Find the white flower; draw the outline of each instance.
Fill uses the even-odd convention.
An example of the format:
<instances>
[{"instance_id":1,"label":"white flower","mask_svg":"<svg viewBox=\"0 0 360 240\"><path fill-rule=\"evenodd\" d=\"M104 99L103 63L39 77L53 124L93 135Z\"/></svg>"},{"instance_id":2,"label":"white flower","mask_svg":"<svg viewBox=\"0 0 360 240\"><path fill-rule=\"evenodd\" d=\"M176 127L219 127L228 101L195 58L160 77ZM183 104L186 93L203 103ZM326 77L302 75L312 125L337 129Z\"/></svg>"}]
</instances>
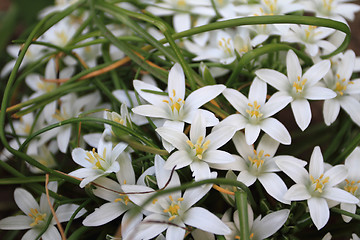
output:
<instances>
[{"instance_id":1,"label":"white flower","mask_svg":"<svg viewBox=\"0 0 360 240\"><path fill-rule=\"evenodd\" d=\"M176 151L170 155L164 167L170 171L176 165L175 169L179 169L189 165L194 177L195 177L195 181L211 178L210 167L214 164L223 164L235 161L232 155L224 151L216 149L222 146L231 139L235 132L235 128L231 126L225 126L215 131L213 131L206 137L206 128L205 121L200 111L192 122L190 133L190 139L183 133L166 127L156 128L156 132L165 140L174 146L179 151Z\"/></svg>"},{"instance_id":2,"label":"white flower","mask_svg":"<svg viewBox=\"0 0 360 240\"><path fill-rule=\"evenodd\" d=\"M223 91L223 94L230 103L240 114L233 114L226 118L214 128L216 129L224 125L231 125L235 127L239 130L245 127L245 134L247 145L253 144L259 136L260 130L262 130L276 140L283 144L290 144L291 140L290 135L282 123L280 123L277 119L270 117L282 109L291 101L291 97L287 96L283 93L276 93L265 103L267 92L267 84L256 77L250 87L249 94L249 98L247 98L237 90L228 88Z\"/></svg>"},{"instance_id":3,"label":"white flower","mask_svg":"<svg viewBox=\"0 0 360 240\"><path fill-rule=\"evenodd\" d=\"M118 161L119 156L124 150L128 145L124 143L118 143L113 150L112 146L112 142L107 142L100 140L97 153L94 148L92 151L86 151L81 148L75 148L72 152L72 157L74 161L78 164L83 167L68 174L76 177L83 178L80 184L81 189L82 188L89 183L102 176L105 176L113 172L117 173L120 169L120 165Z\"/></svg>"},{"instance_id":4,"label":"white flower","mask_svg":"<svg viewBox=\"0 0 360 240\"><path fill-rule=\"evenodd\" d=\"M259 215L254 221L254 214L250 206L248 204L248 215L250 238L252 240L260 240L265 239L269 237L278 231L284 224L289 216L290 210L286 209L280 210L269 214L262 218ZM241 232L240 231L240 224L239 220L238 211L235 211L233 215L233 223L231 220L230 211L227 211L224 215L222 219L231 229L231 234L225 235L225 239L228 240L240 239Z\"/></svg>"},{"instance_id":5,"label":"white flower","mask_svg":"<svg viewBox=\"0 0 360 240\"><path fill-rule=\"evenodd\" d=\"M281 41L284 41L294 43L300 43L305 45L305 51L312 57L316 56L319 52L319 48L324 48L325 51L332 51L335 47L329 42L323 39L327 37L333 33L335 29L314 26L302 25L298 25L294 24L290 26L291 31L281 36Z\"/></svg>"},{"instance_id":6,"label":"white flower","mask_svg":"<svg viewBox=\"0 0 360 240\"><path fill-rule=\"evenodd\" d=\"M138 214L134 216L134 212L131 211L135 206L127 194L123 194L124 190L122 188L122 184L135 184L135 175L129 154L124 152L119 155L118 161L121 169L116 174L118 182L108 178L102 177L95 180L96 185L96 189L93 190L94 195L100 197L108 202L95 209L95 211L86 217L83 221L83 226L99 226L107 223L123 215L121 226L121 231L123 237L128 235L130 230L136 226L142 219L142 214Z\"/></svg>"},{"instance_id":7,"label":"white flower","mask_svg":"<svg viewBox=\"0 0 360 240\"><path fill-rule=\"evenodd\" d=\"M100 95L98 92L94 92L94 93L83 96L79 98L73 93L66 95L61 98L61 104L60 109L52 109L56 112L44 112L45 118L49 123L53 123L66 120L71 118L76 117L83 111L92 108L96 108L96 106L100 101ZM42 144L54 137L56 137L59 149L61 152L65 153L67 150L71 135L72 127L69 123L68 125L61 126L48 131L42 134L38 144Z\"/></svg>"},{"instance_id":8,"label":"white flower","mask_svg":"<svg viewBox=\"0 0 360 240\"><path fill-rule=\"evenodd\" d=\"M54 218L52 218L50 224L46 230L44 229L47 225L49 218L52 214L45 194L42 194L40 200L40 206L31 194L23 188L16 188L14 194L15 202L25 215L20 215L8 217L0 220L0 229L7 230L16 230L29 229L22 238L22 240L29 240L34 239L42 232L44 233L39 237L44 240L60 240L61 238L59 231L55 227L56 222ZM65 204L59 206L56 210L56 215L60 223L68 221L79 206L75 204ZM56 192L57 190L57 182L50 182L48 185L49 190ZM74 217L76 218L80 217L86 212L82 208L79 213ZM54 199L50 198L51 204L54 204Z\"/></svg>"},{"instance_id":9,"label":"white flower","mask_svg":"<svg viewBox=\"0 0 360 240\"><path fill-rule=\"evenodd\" d=\"M287 156L280 156L274 157L276 151L280 143L265 134L261 139L255 151L253 146L246 143L244 134L239 131L234 135L233 140L235 146L241 157L233 155L236 159L237 165L233 164L232 170L240 171L237 180L244 183L247 186L251 186L258 179L265 189L267 193L282 203L288 204L291 203L283 198L288 189L282 179L275 173L280 171L275 162L276 159L284 158L293 159L295 157ZM305 161L302 165L306 165Z\"/></svg>"},{"instance_id":10,"label":"white flower","mask_svg":"<svg viewBox=\"0 0 360 240\"><path fill-rule=\"evenodd\" d=\"M324 172L324 163L320 148L319 147L315 147L310 159L309 172L304 169L300 164L294 164L294 161L290 159L282 159L276 160L276 163L280 169L290 177L296 184L290 187L290 188L284 197L291 201L298 201L307 200L307 204L309 208L311 218L317 228L320 229L325 226L329 219L329 206L326 200L338 201L336 202L355 204L359 202L357 198L348 192L335 186L343 181L347 176L347 168L343 165L338 165L331 168Z\"/></svg>"},{"instance_id":11,"label":"white flower","mask_svg":"<svg viewBox=\"0 0 360 240\"><path fill-rule=\"evenodd\" d=\"M349 0L307 0L302 3L307 11L315 12L316 16L321 17L330 18L335 20L339 20L343 22L346 22L345 18L346 19L352 21L355 19L355 13L359 11L360 10L360 6L356 4L352 3L349 3Z\"/></svg>"},{"instance_id":12,"label":"white flower","mask_svg":"<svg viewBox=\"0 0 360 240\"><path fill-rule=\"evenodd\" d=\"M134 87L141 97L148 101L152 105L144 105L138 106L132 109L133 112L140 115L171 120L171 125L177 130L182 131L184 126L184 122L191 123L191 122L199 108L201 106L219 95L225 88L225 86L220 84L203 87L194 91L185 99L185 78L183 70L179 64L175 64L170 70L168 80L168 96L159 95L148 92L145 90L156 91L162 93L162 90L152 85L134 79ZM207 126L213 126L217 124L218 120L212 112L205 110L201 110L206 120Z\"/></svg>"},{"instance_id":13,"label":"white flower","mask_svg":"<svg viewBox=\"0 0 360 240\"><path fill-rule=\"evenodd\" d=\"M335 72L330 71L326 74L324 78L326 86L334 91L338 95L334 98L325 100L324 104L323 113L325 123L328 125L332 124L336 119L340 111L340 108L342 108L348 113L350 117L356 124L360 126L360 112L357 110L360 109L360 104L356 97L360 92L360 79L350 80L351 76L353 72L355 59L355 54L352 50L347 50L339 62L334 62L333 67L336 68Z\"/></svg>"},{"instance_id":14,"label":"white flower","mask_svg":"<svg viewBox=\"0 0 360 240\"><path fill-rule=\"evenodd\" d=\"M325 75L329 70L331 65L329 60L324 60L317 63L310 68L302 75L302 69L298 58L292 50L289 50L286 60L287 70L287 76L281 73L271 69L261 69L256 71L255 73L258 77L279 90L282 95L288 96L292 97L291 106L297 125L304 131L310 123L311 119L311 110L308 100L322 100L336 97L336 93L329 89L316 85Z\"/></svg>"},{"instance_id":15,"label":"white flower","mask_svg":"<svg viewBox=\"0 0 360 240\"><path fill-rule=\"evenodd\" d=\"M172 240L183 239L186 231L185 228L187 224L201 230L221 235L230 233L230 229L219 219L213 214L204 208L198 207L191 207L197 202L210 190L212 185L209 184L204 186L186 190L182 195L180 191L173 192L169 195L165 195L158 198L143 208L149 213L138 226L133 229L134 233L129 235L130 239L151 239L166 230L166 240ZM165 187L165 184L169 179L171 172L170 170L165 170L163 166L164 162L162 161L161 165L156 167L156 177L159 188ZM123 185L123 189L127 192L144 192L155 191L148 187L137 185ZM128 195L131 201L138 205L142 205L146 199L151 195L149 194L130 194ZM171 186L180 186L180 181L175 171L171 180ZM216 172L211 175L212 178L216 177Z\"/></svg>"},{"instance_id":16,"label":"white flower","mask_svg":"<svg viewBox=\"0 0 360 240\"><path fill-rule=\"evenodd\" d=\"M360 199L360 176L359 172L360 164L360 147L358 147L354 149L354 151L346 158L345 162L345 166L348 170L348 174L347 178L343 182L339 184L339 187L350 193L356 197L356 198ZM341 209L355 214L356 212L356 204L347 203L341 203L340 206ZM345 222L349 222L352 218L348 216L342 215L342 217ZM357 203L357 204L360 208L360 203Z\"/></svg>"}]
</instances>

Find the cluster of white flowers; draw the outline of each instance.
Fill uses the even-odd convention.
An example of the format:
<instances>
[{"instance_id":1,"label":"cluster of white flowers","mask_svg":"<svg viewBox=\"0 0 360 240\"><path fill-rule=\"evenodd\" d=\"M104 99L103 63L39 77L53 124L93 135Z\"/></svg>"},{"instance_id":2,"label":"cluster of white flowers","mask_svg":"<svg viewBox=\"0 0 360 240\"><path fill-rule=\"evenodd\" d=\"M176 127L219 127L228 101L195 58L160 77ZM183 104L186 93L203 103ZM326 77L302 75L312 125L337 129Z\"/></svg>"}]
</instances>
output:
<instances>
[{"instance_id":1,"label":"cluster of white flowers","mask_svg":"<svg viewBox=\"0 0 360 240\"><path fill-rule=\"evenodd\" d=\"M146 52L142 40L132 32L138 26L156 40L164 36L146 24L129 23L133 28L120 24L114 12L108 11L102 15L104 26L121 42L129 38L131 51L139 56L152 53L142 61L162 73L168 70L167 81L158 81L140 67L126 64L126 56L113 42L103 37L91 22L95 10L78 0L58 0L55 5L40 12L40 18L79 4L73 12L48 29L28 48L20 68L26 70L24 92L30 93L19 100L26 105L13 115L21 119L12 121L4 129L10 139L8 145L15 150L19 149L48 169L60 170L67 175L80 180L79 188L85 188L94 201L87 206L87 211L74 204L59 204L55 214L60 222L85 216L81 224L87 227L106 225L117 218L119 230L107 233L117 239L214 239L221 235L227 240L240 239L243 223L238 222L242 211L247 211L250 239L265 239L275 234L295 236L301 231L300 222L313 223L319 231L330 221L330 208L335 208L345 223L359 220L360 194L360 147L354 146L343 159L343 165L332 159L344 149L327 153L324 161L319 141L300 143L294 135L306 133L312 126L311 100L323 101L323 120L319 125L336 133L349 115L351 129L358 134L360 125L360 79L355 78L360 70L360 61L352 50L347 50L328 59L321 58L339 49L347 34L332 28L295 24L264 24L240 26L202 32L176 41L185 60L198 68L201 74L195 77L196 88L188 81L192 70L186 69L182 61L174 62L161 52ZM191 31L197 27L248 17L287 15L311 15L346 23L354 19L360 6L348 0L140 0L113 4L113 8L150 17L169 19L175 32ZM21 239L61 239L45 196L41 196L39 205L27 190L18 187L14 194L15 202L27 216L12 216L0 220L0 229L9 230L30 229ZM183 185L222 178L240 182L259 200L254 203L261 209L238 209L232 194L241 189L208 183L196 187L179 190ZM272 43L282 45L282 50L253 57L236 77L236 83L229 85L227 80L243 57L255 50ZM119 64L119 71L113 69L98 73L91 82L82 71L97 70L101 63ZM5 148L0 154L1 161L10 165L20 159ZM289 131L289 105L300 131ZM6 78L16 64L14 59L2 68L1 77ZM8 53L16 58L22 46L8 46ZM299 159L305 150L312 152L309 162ZM30 175L44 173L28 163ZM58 182L51 182L48 188L56 193ZM301 153L294 154L286 149L304 149ZM96 9L106 10L108 2ZM307 207L300 206L295 201L303 201ZM354 232L351 239L359 239ZM330 232L324 239L332 238Z\"/></svg>"}]
</instances>

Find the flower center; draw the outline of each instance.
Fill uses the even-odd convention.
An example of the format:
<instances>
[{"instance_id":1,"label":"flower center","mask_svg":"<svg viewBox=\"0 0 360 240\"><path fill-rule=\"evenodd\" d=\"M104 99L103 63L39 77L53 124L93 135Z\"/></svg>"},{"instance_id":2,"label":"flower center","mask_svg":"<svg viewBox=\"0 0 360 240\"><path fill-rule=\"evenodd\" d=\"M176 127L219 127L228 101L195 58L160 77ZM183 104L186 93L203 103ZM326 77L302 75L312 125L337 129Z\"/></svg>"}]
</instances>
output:
<instances>
[{"instance_id":1,"label":"flower center","mask_svg":"<svg viewBox=\"0 0 360 240\"><path fill-rule=\"evenodd\" d=\"M168 208L163 210L164 213L168 213L170 217L169 216L169 221L171 221L175 219L179 214L179 212L178 212L180 208L181 202L185 199L181 198L178 198L175 202L171 195L169 195L169 198L171 202L170 206Z\"/></svg>"},{"instance_id":2,"label":"flower center","mask_svg":"<svg viewBox=\"0 0 360 240\"><path fill-rule=\"evenodd\" d=\"M89 151L86 152L86 154L88 158L84 158L88 161L93 164L93 169L100 169L104 171L105 171L104 167L102 166L101 162L105 162L106 154L106 149L104 149L103 153L103 157L102 157L96 152L94 147L91 152Z\"/></svg>"},{"instance_id":3,"label":"flower center","mask_svg":"<svg viewBox=\"0 0 360 240\"><path fill-rule=\"evenodd\" d=\"M255 100L253 104L249 103L248 104L249 108L246 111L249 115L251 118L255 118L257 119L262 117L263 115L260 111L260 107L262 106L258 104Z\"/></svg>"},{"instance_id":4,"label":"flower center","mask_svg":"<svg viewBox=\"0 0 360 240\"><path fill-rule=\"evenodd\" d=\"M125 194L119 194L120 197L115 199L114 202L121 202L125 204L125 205L129 205L127 204L132 202L131 201L127 195Z\"/></svg>"},{"instance_id":5,"label":"flower center","mask_svg":"<svg viewBox=\"0 0 360 240\"><path fill-rule=\"evenodd\" d=\"M41 214L37 209L30 208L30 212L32 212L27 215L29 216L34 220L33 223L30 224L31 227L33 227L44 221L45 221L46 215L46 213Z\"/></svg>"},{"instance_id":6,"label":"flower center","mask_svg":"<svg viewBox=\"0 0 360 240\"><path fill-rule=\"evenodd\" d=\"M195 150L195 155L198 159L202 160L204 152L208 149L208 145L210 144L210 140L207 140L204 144L203 142L203 138L204 137L200 136L195 144L194 144L189 140L187 140L187 144L193 149Z\"/></svg>"},{"instance_id":7,"label":"flower center","mask_svg":"<svg viewBox=\"0 0 360 240\"><path fill-rule=\"evenodd\" d=\"M302 93L304 89L304 87L307 81L307 79L301 79L301 77L299 76L297 76L297 81L294 81L293 86L297 94L298 93Z\"/></svg>"},{"instance_id":8,"label":"flower center","mask_svg":"<svg viewBox=\"0 0 360 240\"><path fill-rule=\"evenodd\" d=\"M56 88L56 84L52 83L42 82L44 81L37 83L37 86L39 90L44 90L42 91L49 93L47 92L51 92L54 89Z\"/></svg>"},{"instance_id":9,"label":"flower center","mask_svg":"<svg viewBox=\"0 0 360 240\"><path fill-rule=\"evenodd\" d=\"M277 13L277 0L264 0L264 2L267 8L268 12L266 15L273 15Z\"/></svg>"},{"instance_id":10,"label":"flower center","mask_svg":"<svg viewBox=\"0 0 360 240\"><path fill-rule=\"evenodd\" d=\"M218 42L218 46L225 54L230 56L233 55L233 48L232 39L230 38L221 37L219 41Z\"/></svg>"},{"instance_id":11,"label":"flower center","mask_svg":"<svg viewBox=\"0 0 360 240\"><path fill-rule=\"evenodd\" d=\"M338 74L336 75L337 79L335 87L335 91L341 96L343 96L344 92L346 91L347 87L349 84L353 84L353 82L349 81L348 83L345 78L341 78L339 74Z\"/></svg>"},{"instance_id":12,"label":"flower center","mask_svg":"<svg viewBox=\"0 0 360 240\"><path fill-rule=\"evenodd\" d=\"M64 46L67 44L67 43L69 39L69 38L65 31L63 30L59 31L55 31L55 34L58 39L59 39L61 44L59 45Z\"/></svg>"},{"instance_id":13,"label":"flower center","mask_svg":"<svg viewBox=\"0 0 360 240\"><path fill-rule=\"evenodd\" d=\"M348 183L344 186L344 190L354 195L355 195L355 194L358 189L359 185L358 184L360 183L360 179L359 181L350 181L347 179L345 179L346 183Z\"/></svg>"},{"instance_id":14,"label":"flower center","mask_svg":"<svg viewBox=\"0 0 360 240\"><path fill-rule=\"evenodd\" d=\"M333 0L323 0L323 9L329 13L330 11L331 13L332 7Z\"/></svg>"},{"instance_id":15,"label":"flower center","mask_svg":"<svg viewBox=\"0 0 360 240\"><path fill-rule=\"evenodd\" d=\"M313 186L314 192L318 191L316 192L322 193L323 191L323 189L325 185L329 180L329 177L323 178L324 176L322 173L321 176L319 178L315 179L314 178L311 174L310 177L310 179L312 183L312 188Z\"/></svg>"},{"instance_id":16,"label":"flower center","mask_svg":"<svg viewBox=\"0 0 360 240\"><path fill-rule=\"evenodd\" d=\"M251 233L249 237L250 240L252 240L254 236L254 233ZM238 235L236 235L235 238L235 240L239 240L242 238Z\"/></svg>"},{"instance_id":17,"label":"flower center","mask_svg":"<svg viewBox=\"0 0 360 240\"><path fill-rule=\"evenodd\" d=\"M318 34L321 32L315 32L315 31L317 28L317 26L313 26L309 25L307 29L305 29L305 41L308 42L312 42L314 37L316 37L314 36Z\"/></svg>"},{"instance_id":18,"label":"flower center","mask_svg":"<svg viewBox=\"0 0 360 240\"><path fill-rule=\"evenodd\" d=\"M162 101L168 103L170 107L172 112L174 113L175 108L179 114L180 110L185 103L185 101L181 98L177 98L176 100L176 92L173 88L173 97L170 97L170 103L168 100L164 100Z\"/></svg>"},{"instance_id":19,"label":"flower center","mask_svg":"<svg viewBox=\"0 0 360 240\"><path fill-rule=\"evenodd\" d=\"M251 162L252 166L256 166L257 168L261 167L264 163L265 157L270 157L270 155L268 154L264 154L264 150L260 150L258 153L256 150L252 150L254 151L254 155L255 155L254 157L248 156L248 160Z\"/></svg>"},{"instance_id":20,"label":"flower center","mask_svg":"<svg viewBox=\"0 0 360 240\"><path fill-rule=\"evenodd\" d=\"M70 118L70 117L67 113L65 108L61 109L63 110L63 114L62 112L59 111L61 110L56 109L55 113L51 116L54 118L58 120L59 121L63 121Z\"/></svg>"}]
</instances>

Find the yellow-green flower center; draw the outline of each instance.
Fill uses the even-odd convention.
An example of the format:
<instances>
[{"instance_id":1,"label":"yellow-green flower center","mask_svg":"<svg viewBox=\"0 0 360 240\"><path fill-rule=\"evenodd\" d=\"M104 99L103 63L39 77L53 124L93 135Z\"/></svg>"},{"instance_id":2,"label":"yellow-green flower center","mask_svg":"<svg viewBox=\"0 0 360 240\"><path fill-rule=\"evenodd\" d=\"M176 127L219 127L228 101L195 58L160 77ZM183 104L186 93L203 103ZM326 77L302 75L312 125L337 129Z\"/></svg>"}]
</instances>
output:
<instances>
[{"instance_id":1,"label":"yellow-green flower center","mask_svg":"<svg viewBox=\"0 0 360 240\"><path fill-rule=\"evenodd\" d=\"M173 113L175 109L176 109L179 114L181 108L185 103L185 101L181 98L177 98L176 100L176 92L173 88L173 97L170 97L170 102L167 100L163 100L163 102L165 102L169 104Z\"/></svg>"},{"instance_id":2,"label":"yellow-green flower center","mask_svg":"<svg viewBox=\"0 0 360 240\"><path fill-rule=\"evenodd\" d=\"M316 179L311 175L310 174L310 179L312 183L313 189L314 187L314 192L316 192L316 191L320 193L324 192L323 191L323 189L325 185L329 180L329 176L325 178L323 174L322 173L320 177Z\"/></svg>"},{"instance_id":3,"label":"yellow-green flower center","mask_svg":"<svg viewBox=\"0 0 360 240\"><path fill-rule=\"evenodd\" d=\"M302 93L304 89L304 87L307 81L307 79L301 79L300 75L299 77L298 75L297 80L298 81L294 81L293 86L295 89L296 93Z\"/></svg>"},{"instance_id":4,"label":"yellow-green flower center","mask_svg":"<svg viewBox=\"0 0 360 240\"><path fill-rule=\"evenodd\" d=\"M44 221L45 221L46 215L46 213L41 213L36 209L31 208L30 211L30 212L32 212L27 215L30 216L34 221L29 225L32 227L33 227Z\"/></svg>"},{"instance_id":5,"label":"yellow-green flower center","mask_svg":"<svg viewBox=\"0 0 360 240\"><path fill-rule=\"evenodd\" d=\"M265 157L269 157L271 155L267 154L264 154L264 150L260 150L258 153L256 150L253 150L254 154L254 157L252 157L248 156L248 160L250 161L252 165L254 165L258 168L264 164Z\"/></svg>"},{"instance_id":6,"label":"yellow-green flower center","mask_svg":"<svg viewBox=\"0 0 360 240\"><path fill-rule=\"evenodd\" d=\"M248 104L249 108L246 111L252 119L252 117L259 118L260 118L264 115L260 112L260 107L262 106L258 104L255 100L253 104L249 103Z\"/></svg>"},{"instance_id":7,"label":"yellow-green flower center","mask_svg":"<svg viewBox=\"0 0 360 240\"><path fill-rule=\"evenodd\" d=\"M345 78L341 78L339 74L338 74L336 75L337 79L335 87L335 91L341 96L343 96L345 91L346 91L347 87L349 84L353 84L353 82L349 81L348 83Z\"/></svg>"},{"instance_id":8,"label":"yellow-green flower center","mask_svg":"<svg viewBox=\"0 0 360 240\"><path fill-rule=\"evenodd\" d=\"M210 144L210 140L207 140L204 144L203 141L203 137L201 136L196 140L198 141L194 144L189 140L188 139L187 143L191 148L195 150L195 155L198 159L202 160L204 152L208 149L208 145Z\"/></svg>"},{"instance_id":9,"label":"yellow-green flower center","mask_svg":"<svg viewBox=\"0 0 360 240\"><path fill-rule=\"evenodd\" d=\"M184 199L182 198L178 198L177 201L174 201L174 200L170 194L169 198L171 202L171 203L168 208L163 210L164 213L168 213L170 217L169 216L169 221L171 221L175 219L179 214L180 205L181 203Z\"/></svg>"},{"instance_id":10,"label":"yellow-green flower center","mask_svg":"<svg viewBox=\"0 0 360 240\"><path fill-rule=\"evenodd\" d=\"M223 37L218 41L218 45L222 50L222 51L228 55L232 55L232 49L231 38L227 38Z\"/></svg>"},{"instance_id":11,"label":"yellow-green flower center","mask_svg":"<svg viewBox=\"0 0 360 240\"><path fill-rule=\"evenodd\" d=\"M94 149L93 147L92 152L87 151L86 154L88 158L86 158L86 160L93 164L93 169L99 169L105 171L101 163L104 162L105 162L106 156L106 149L104 149L103 154L103 156L101 156L95 151L95 147Z\"/></svg>"},{"instance_id":12,"label":"yellow-green flower center","mask_svg":"<svg viewBox=\"0 0 360 240\"><path fill-rule=\"evenodd\" d=\"M360 180L358 181L350 181L347 179L345 179L346 183L348 183L344 186L344 190L354 195L355 195L355 193L358 189L360 181Z\"/></svg>"}]
</instances>

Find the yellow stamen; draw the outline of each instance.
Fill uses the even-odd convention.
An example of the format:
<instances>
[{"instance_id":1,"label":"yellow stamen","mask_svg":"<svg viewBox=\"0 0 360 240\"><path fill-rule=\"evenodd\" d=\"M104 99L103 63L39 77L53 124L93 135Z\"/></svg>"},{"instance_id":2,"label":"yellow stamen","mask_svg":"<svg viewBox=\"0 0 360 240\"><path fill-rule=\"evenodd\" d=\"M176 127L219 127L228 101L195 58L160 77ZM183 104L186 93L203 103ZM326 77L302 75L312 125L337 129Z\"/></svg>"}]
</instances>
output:
<instances>
[{"instance_id":1,"label":"yellow stamen","mask_svg":"<svg viewBox=\"0 0 360 240\"><path fill-rule=\"evenodd\" d=\"M297 79L298 80L293 83L293 87L294 87L297 93L299 93L303 92L305 84L306 84L307 80L308 79L301 79L300 75L299 77L298 75Z\"/></svg>"},{"instance_id":2,"label":"yellow stamen","mask_svg":"<svg viewBox=\"0 0 360 240\"><path fill-rule=\"evenodd\" d=\"M347 179L345 179L346 183L348 183L344 186L344 190L354 195L355 195L355 193L358 189L359 185L358 184L360 183L360 179L359 181L351 181L351 182Z\"/></svg>"},{"instance_id":3,"label":"yellow stamen","mask_svg":"<svg viewBox=\"0 0 360 240\"><path fill-rule=\"evenodd\" d=\"M310 177L310 179L315 188L314 187L314 191L318 191L320 193L324 192L323 191L323 189L325 185L329 180L329 177L327 177L324 179L323 180L324 175L322 173L321 176L319 178L315 179L314 178L311 174Z\"/></svg>"},{"instance_id":4,"label":"yellow stamen","mask_svg":"<svg viewBox=\"0 0 360 240\"><path fill-rule=\"evenodd\" d=\"M269 157L270 155L268 154L264 154L264 150L260 150L258 153L256 150L253 150L255 156L253 157L248 156L248 160L250 161L252 165L256 164L257 169L258 168L264 164L265 157Z\"/></svg>"},{"instance_id":5,"label":"yellow stamen","mask_svg":"<svg viewBox=\"0 0 360 240\"><path fill-rule=\"evenodd\" d=\"M30 211L30 212L32 212L27 215L29 216L35 221L29 225L31 226L32 227L33 227L37 225L42 221L44 221L46 217L46 213L42 214L36 209L31 208Z\"/></svg>"},{"instance_id":6,"label":"yellow stamen","mask_svg":"<svg viewBox=\"0 0 360 240\"><path fill-rule=\"evenodd\" d=\"M260 110L261 105L258 104L257 101L254 101L254 104L248 103L249 109L246 110L246 111L250 116L251 117L261 118L264 115L260 112L259 108Z\"/></svg>"}]
</instances>

